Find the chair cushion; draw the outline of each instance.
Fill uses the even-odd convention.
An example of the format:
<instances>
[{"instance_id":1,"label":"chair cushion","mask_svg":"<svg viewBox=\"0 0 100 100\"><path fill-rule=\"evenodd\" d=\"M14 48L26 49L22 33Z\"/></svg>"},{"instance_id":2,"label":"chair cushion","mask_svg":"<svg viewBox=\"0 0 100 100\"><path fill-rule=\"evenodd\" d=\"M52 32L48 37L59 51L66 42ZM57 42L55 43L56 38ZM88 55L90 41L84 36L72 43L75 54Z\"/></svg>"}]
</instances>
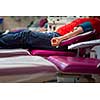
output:
<instances>
[{"instance_id":1,"label":"chair cushion","mask_svg":"<svg viewBox=\"0 0 100 100\"><path fill-rule=\"evenodd\" d=\"M68 52L58 51L46 50L32 50L30 51L31 55L46 56L75 56L76 54L72 52Z\"/></svg>"},{"instance_id":2,"label":"chair cushion","mask_svg":"<svg viewBox=\"0 0 100 100\"><path fill-rule=\"evenodd\" d=\"M100 74L100 67L99 69L98 64L100 64L100 60L91 58L80 58L72 57L58 56L52 56L48 57L48 60L52 62L56 65L58 70L64 73L72 72L77 73L89 73Z\"/></svg>"}]
</instances>

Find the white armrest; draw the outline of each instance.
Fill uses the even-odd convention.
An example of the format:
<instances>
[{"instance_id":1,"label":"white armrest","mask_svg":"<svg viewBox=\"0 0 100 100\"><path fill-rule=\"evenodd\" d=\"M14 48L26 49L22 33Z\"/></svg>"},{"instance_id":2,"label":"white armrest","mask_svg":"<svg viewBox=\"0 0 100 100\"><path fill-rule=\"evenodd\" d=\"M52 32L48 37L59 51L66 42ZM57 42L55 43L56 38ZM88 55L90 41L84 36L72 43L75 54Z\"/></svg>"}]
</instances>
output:
<instances>
[{"instance_id":1,"label":"white armrest","mask_svg":"<svg viewBox=\"0 0 100 100\"><path fill-rule=\"evenodd\" d=\"M100 39L96 40L94 40L83 42L78 43L70 45L69 47L68 45L68 49L76 49L89 47L93 46L100 45Z\"/></svg>"}]
</instances>

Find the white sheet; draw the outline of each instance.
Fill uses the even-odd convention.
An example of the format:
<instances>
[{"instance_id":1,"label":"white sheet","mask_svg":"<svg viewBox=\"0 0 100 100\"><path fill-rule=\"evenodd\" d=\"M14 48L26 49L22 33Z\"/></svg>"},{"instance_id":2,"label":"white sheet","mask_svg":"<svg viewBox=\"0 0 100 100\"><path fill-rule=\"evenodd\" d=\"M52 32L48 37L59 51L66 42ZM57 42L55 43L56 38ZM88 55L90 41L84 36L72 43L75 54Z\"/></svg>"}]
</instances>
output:
<instances>
[{"instance_id":1,"label":"white sheet","mask_svg":"<svg viewBox=\"0 0 100 100\"><path fill-rule=\"evenodd\" d=\"M21 53L19 52L23 53L22 52L26 54L26 53L29 54L29 52L25 49L0 49L0 54L3 53Z\"/></svg>"},{"instance_id":2,"label":"white sheet","mask_svg":"<svg viewBox=\"0 0 100 100\"><path fill-rule=\"evenodd\" d=\"M55 65L42 57L38 56L19 56L15 57L11 57L5 58L0 58L0 69L3 68L3 69L6 68L16 68L17 66L17 68L21 66L22 67L37 67L38 65L51 66L55 66Z\"/></svg>"},{"instance_id":3,"label":"white sheet","mask_svg":"<svg viewBox=\"0 0 100 100\"><path fill-rule=\"evenodd\" d=\"M0 59L0 69L2 69L6 70L7 67L7 69L10 68L8 69L12 68L10 69L21 68L19 67L24 68L28 68L33 67L33 71L37 66L37 69L41 67L37 65L42 65L41 68L45 69L40 72L40 71L38 72L37 70L35 73L27 74L29 73L24 74L26 73L22 74L16 74L12 75L14 74L8 75L0 75L0 82L7 82L5 83L11 82L15 82L13 83L18 82L45 82L47 81L56 79L56 71L53 72L53 71L50 72L49 70L49 73L47 69L49 69L47 68L52 69L51 67L53 67L55 69L54 67L56 67L55 65L44 58L39 56L19 56L15 57L1 58Z\"/></svg>"}]
</instances>

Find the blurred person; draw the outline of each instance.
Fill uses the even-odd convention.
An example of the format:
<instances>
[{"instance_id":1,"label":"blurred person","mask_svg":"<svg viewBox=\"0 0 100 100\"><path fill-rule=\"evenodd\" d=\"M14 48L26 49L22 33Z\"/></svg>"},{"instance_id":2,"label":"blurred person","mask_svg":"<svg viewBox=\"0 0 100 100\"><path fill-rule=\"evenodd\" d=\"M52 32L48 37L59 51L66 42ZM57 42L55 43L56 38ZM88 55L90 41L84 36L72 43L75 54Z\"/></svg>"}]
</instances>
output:
<instances>
[{"instance_id":1,"label":"blurred person","mask_svg":"<svg viewBox=\"0 0 100 100\"><path fill-rule=\"evenodd\" d=\"M100 31L100 19L97 17L91 18L91 17L89 18L79 18L73 21L72 22L61 27L55 32L48 32L47 34L43 32L34 32L26 29L24 30L19 30L15 32L9 32L6 34L1 34L0 37L0 48L3 49L11 49L18 48L35 49L43 49L56 50L60 50L62 51L66 49L63 47L56 48L55 46L59 46L59 45L62 41L70 38L75 36L79 34L81 34L85 32L91 31L95 29L98 34Z\"/></svg>"},{"instance_id":2,"label":"blurred person","mask_svg":"<svg viewBox=\"0 0 100 100\"><path fill-rule=\"evenodd\" d=\"M42 18L39 22L39 24L40 30L38 31L43 32L47 31L48 26L48 22L47 18Z\"/></svg>"},{"instance_id":3,"label":"blurred person","mask_svg":"<svg viewBox=\"0 0 100 100\"><path fill-rule=\"evenodd\" d=\"M55 37L51 39L51 42L52 46L58 46L61 42L62 41L68 39L77 35L81 33L82 33L94 30L95 28L96 32L96 33L100 33L100 16L88 16L90 17L82 18L78 18L68 24L65 25L57 29L59 30L55 31L61 35L60 37Z\"/></svg>"}]
</instances>

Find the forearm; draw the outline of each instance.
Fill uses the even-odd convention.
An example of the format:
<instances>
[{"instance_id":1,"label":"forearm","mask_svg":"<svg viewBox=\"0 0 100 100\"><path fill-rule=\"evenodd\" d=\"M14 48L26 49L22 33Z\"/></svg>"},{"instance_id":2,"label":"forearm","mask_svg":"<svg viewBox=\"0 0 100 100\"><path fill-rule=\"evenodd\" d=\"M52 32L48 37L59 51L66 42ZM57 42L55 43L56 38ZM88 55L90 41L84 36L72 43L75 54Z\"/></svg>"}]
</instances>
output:
<instances>
[{"instance_id":1,"label":"forearm","mask_svg":"<svg viewBox=\"0 0 100 100\"><path fill-rule=\"evenodd\" d=\"M77 29L72 32L69 33L59 37L62 41L68 39L77 35L83 32L83 28L79 26Z\"/></svg>"},{"instance_id":2,"label":"forearm","mask_svg":"<svg viewBox=\"0 0 100 100\"><path fill-rule=\"evenodd\" d=\"M88 32L88 31L92 31L93 29L91 22L85 22L81 24L80 24L77 29L72 32L68 33L63 36L59 37L62 41L63 40L68 39L81 33Z\"/></svg>"}]
</instances>

